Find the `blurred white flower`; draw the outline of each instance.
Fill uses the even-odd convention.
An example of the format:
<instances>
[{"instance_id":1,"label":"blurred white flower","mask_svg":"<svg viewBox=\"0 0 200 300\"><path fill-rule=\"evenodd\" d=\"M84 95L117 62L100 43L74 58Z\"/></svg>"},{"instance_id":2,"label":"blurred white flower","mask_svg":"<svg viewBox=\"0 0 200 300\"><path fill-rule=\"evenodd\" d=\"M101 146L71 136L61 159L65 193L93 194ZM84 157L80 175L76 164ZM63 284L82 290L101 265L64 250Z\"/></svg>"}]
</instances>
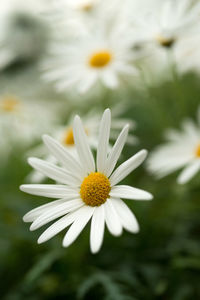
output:
<instances>
[{"instance_id":1,"label":"blurred white flower","mask_svg":"<svg viewBox=\"0 0 200 300\"><path fill-rule=\"evenodd\" d=\"M87 35L88 31L92 30L96 27L100 26L115 16L120 23L124 10L126 6L127 0L124 0L122 4L120 0L61 0L51 0L49 4L48 9L46 12L47 19L52 30L55 34L55 39L57 39L59 35L67 37L76 37L85 34Z\"/></svg>"},{"instance_id":2,"label":"blurred white flower","mask_svg":"<svg viewBox=\"0 0 200 300\"><path fill-rule=\"evenodd\" d=\"M165 0L161 1L157 0L144 2L144 6L138 13L138 15L133 16L133 26L135 29L135 38L136 42L135 47L142 49L146 49L147 53L149 53L144 61L142 61L141 68L147 81L151 84L151 82L156 81L156 82L165 79L172 79L174 67L177 65L177 69L181 71L187 63L187 59L190 59L189 55L184 57L184 48L189 48L189 44L190 42L188 38L197 37L200 31L200 4L198 1L184 0Z\"/></svg>"},{"instance_id":3,"label":"blurred white flower","mask_svg":"<svg viewBox=\"0 0 200 300\"><path fill-rule=\"evenodd\" d=\"M44 132L49 132L51 127L55 122L56 118L55 113L50 104L46 105L46 103L38 102L34 101L25 101L18 97L14 95L2 95L0 98L0 126L1 146L2 144L6 145L7 152L15 147L22 146L26 146L34 143L35 139L40 137Z\"/></svg>"},{"instance_id":4,"label":"blurred white flower","mask_svg":"<svg viewBox=\"0 0 200 300\"><path fill-rule=\"evenodd\" d=\"M138 41L145 43L150 43L158 47L169 48L175 44L178 39L184 37L189 34L193 33L197 30L196 26L199 25L200 9L200 4L198 1L184 0L166 0L154 2L153 9L148 12L145 11L144 15L140 14L140 16L135 20L135 24L138 37Z\"/></svg>"},{"instance_id":5,"label":"blurred white flower","mask_svg":"<svg viewBox=\"0 0 200 300\"><path fill-rule=\"evenodd\" d=\"M84 128L79 117L77 115L74 120L73 133L78 155L78 159L76 159L59 143L48 136L44 136L44 141L52 154L59 160L63 167L59 167L41 160L34 158L29 159L29 163L35 168L47 176L61 183L61 185L22 185L20 189L31 194L36 195L60 199L44 205L31 211L24 216L24 222L33 222L30 229L35 230L44 225L60 217L62 217L47 229L38 239L38 243L42 243L48 240L64 229L70 226L63 240L63 246L66 247L73 243L91 218L92 218L90 240L91 251L94 253L98 252L101 246L103 239L105 222L110 233L117 236L121 234L123 227L127 230L133 233L138 232L139 228L136 218L131 211L120 198L140 200L152 200L152 195L148 192L125 185L116 185L122 180L142 163L147 154L147 150L142 150L123 163L113 172L126 140L128 132L128 124L123 128L115 144L108 155L108 148L111 118L110 111L108 108L104 113L100 124L96 163L92 154Z\"/></svg>"},{"instance_id":6,"label":"blurred white flower","mask_svg":"<svg viewBox=\"0 0 200 300\"><path fill-rule=\"evenodd\" d=\"M70 121L64 126L58 125L53 127L51 132L51 136L66 148L69 153L77 159L77 153L74 138L72 127L74 116L68 120ZM101 118L100 114L94 110L91 110L87 115L83 117L83 124L85 132L87 136L89 145L92 149L96 150L98 145L98 137L97 139L99 129L99 125ZM115 140L117 137L122 127L128 123L130 128L131 132L127 138L127 143L132 146L138 142L138 138L131 133L135 127L135 122L129 119L124 119L119 117L120 111L119 113L118 107L112 111L114 111L114 117L112 123L110 134L110 140ZM44 159L49 162L56 164L58 163L55 157L49 154L44 144L42 144L31 150L26 154L30 155L36 155ZM29 181L34 183L43 181L47 177L34 169L27 177L26 181ZM110 144L108 148L111 148Z\"/></svg>"},{"instance_id":7,"label":"blurred white flower","mask_svg":"<svg viewBox=\"0 0 200 300\"><path fill-rule=\"evenodd\" d=\"M40 16L40 14L43 10L45 6L46 0L31 0L27 1L23 0L1 0L0 3L0 70L4 68L17 61L26 61L31 60L38 57L41 53L44 47L45 40L46 28Z\"/></svg>"},{"instance_id":8,"label":"blurred white flower","mask_svg":"<svg viewBox=\"0 0 200 300\"><path fill-rule=\"evenodd\" d=\"M120 80L124 77L136 75L138 71L134 65L134 55L130 48L129 40L129 36L123 36L123 38L114 35L107 38L106 34L102 34L102 35L86 37L73 43L65 44L63 40L63 44L59 43L50 49L52 57L47 60L44 68L46 73L43 77L48 81L55 82L55 85L58 91L64 91L71 87L76 88L81 94L86 92L95 85L95 83L100 82L107 87L113 89L117 88L120 83Z\"/></svg>"},{"instance_id":9,"label":"blurred white flower","mask_svg":"<svg viewBox=\"0 0 200 300\"><path fill-rule=\"evenodd\" d=\"M117 88L122 82L128 78L134 78L133 75L138 75L138 71L134 64L138 57L132 49L133 43L133 36L131 27L128 19L121 15L118 6L116 14L116 5L114 8L110 9L108 15L104 13L95 15L91 18L89 23L83 24L80 21L81 28L85 28L84 33L79 35L78 38L69 38L69 25L65 24L67 18L64 18L65 22L61 23L57 31L57 22L52 22L56 29L56 35L52 39L47 52L47 56L43 64L44 77L47 81L54 82L58 91L65 91L70 88L74 88L81 93L85 93L98 83L102 84L107 87L113 89ZM101 9L104 2L99 1L99 5ZM74 31L70 30L73 36Z\"/></svg>"},{"instance_id":10,"label":"blurred white flower","mask_svg":"<svg viewBox=\"0 0 200 300\"><path fill-rule=\"evenodd\" d=\"M178 177L177 181L181 184L184 184L190 180L200 169L200 118L199 116L198 125L194 124L191 120L187 120L183 122L182 127L182 131L176 130L169 130L166 135L168 142L165 144L160 146L151 153L147 162L147 167L150 172L154 174L159 178L161 178L182 168L183 170Z\"/></svg>"}]
</instances>

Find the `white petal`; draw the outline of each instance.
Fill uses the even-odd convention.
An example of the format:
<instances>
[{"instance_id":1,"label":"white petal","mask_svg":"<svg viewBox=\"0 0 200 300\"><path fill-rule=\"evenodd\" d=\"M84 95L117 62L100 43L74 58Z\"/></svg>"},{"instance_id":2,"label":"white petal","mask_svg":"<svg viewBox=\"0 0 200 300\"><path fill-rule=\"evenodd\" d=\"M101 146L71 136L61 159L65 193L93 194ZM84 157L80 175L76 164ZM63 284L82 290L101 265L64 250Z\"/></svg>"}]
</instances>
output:
<instances>
[{"instance_id":1,"label":"white petal","mask_svg":"<svg viewBox=\"0 0 200 300\"><path fill-rule=\"evenodd\" d=\"M66 80L66 78L63 80L58 81L55 86L58 91L58 92L62 92L66 90L67 88L71 86L76 85L79 83L79 78L77 77L69 79Z\"/></svg>"},{"instance_id":2,"label":"white petal","mask_svg":"<svg viewBox=\"0 0 200 300\"><path fill-rule=\"evenodd\" d=\"M43 140L45 144L48 148L49 150L56 159L71 173L76 177L81 180L82 180L83 175L83 171L81 166L79 162L67 151L65 147L62 146L59 142L47 135L43 135Z\"/></svg>"},{"instance_id":3,"label":"white petal","mask_svg":"<svg viewBox=\"0 0 200 300\"><path fill-rule=\"evenodd\" d=\"M79 214L79 209L66 215L54 223L44 231L40 237L39 236L38 242L39 244L45 242L50 239L64 229L74 222Z\"/></svg>"},{"instance_id":4,"label":"white petal","mask_svg":"<svg viewBox=\"0 0 200 300\"><path fill-rule=\"evenodd\" d=\"M117 77L113 71L107 71L103 73L102 79L103 81L106 86L112 89L115 89L118 85L119 81L118 83L118 79Z\"/></svg>"},{"instance_id":5,"label":"white petal","mask_svg":"<svg viewBox=\"0 0 200 300\"><path fill-rule=\"evenodd\" d=\"M200 160L196 160L194 161L185 168L184 169L179 176L177 180L179 184L184 184L190 180L200 169Z\"/></svg>"},{"instance_id":6,"label":"white petal","mask_svg":"<svg viewBox=\"0 0 200 300\"><path fill-rule=\"evenodd\" d=\"M58 206L58 205L67 201L66 197L65 199L61 199L53 201L50 201L52 202L40 206L30 211L26 214L24 215L23 220L25 222L32 222L37 218L43 213L49 209Z\"/></svg>"},{"instance_id":7,"label":"white petal","mask_svg":"<svg viewBox=\"0 0 200 300\"><path fill-rule=\"evenodd\" d=\"M155 175L159 178L161 178L181 168L186 165L190 162L192 158L192 154L190 150L188 153L183 152L183 150L188 146L186 145L181 147L173 146L169 145L171 146L165 145L167 146L161 146L159 147L151 153L149 158L147 161L147 168L151 173L155 173Z\"/></svg>"},{"instance_id":8,"label":"white petal","mask_svg":"<svg viewBox=\"0 0 200 300\"><path fill-rule=\"evenodd\" d=\"M109 177L115 167L116 164L119 158L125 143L127 138L129 127L128 123L127 125L125 125L118 137L109 155L107 160L105 174Z\"/></svg>"},{"instance_id":9,"label":"white petal","mask_svg":"<svg viewBox=\"0 0 200 300\"><path fill-rule=\"evenodd\" d=\"M34 221L30 227L30 230L33 231L50 222L70 212L75 210L84 205L84 204L81 199L76 199L74 200L67 201L64 203L60 204L56 207L50 209L46 212L45 212L41 215Z\"/></svg>"},{"instance_id":10,"label":"white petal","mask_svg":"<svg viewBox=\"0 0 200 300\"><path fill-rule=\"evenodd\" d=\"M103 114L102 119L100 124L99 139L97 151L97 168L98 172L104 172L106 165L108 148L109 138L110 133L111 117L111 113L109 109L106 109Z\"/></svg>"},{"instance_id":11,"label":"white petal","mask_svg":"<svg viewBox=\"0 0 200 300\"><path fill-rule=\"evenodd\" d=\"M97 207L94 212L91 223L90 240L90 245L92 254L93 253L97 253L99 250L102 244L103 240L105 223L104 208L102 204L101 206Z\"/></svg>"},{"instance_id":12,"label":"white petal","mask_svg":"<svg viewBox=\"0 0 200 300\"><path fill-rule=\"evenodd\" d=\"M194 142L198 142L199 138L199 130L197 126L196 126L192 120L189 119L185 120L182 124L182 126L184 130L187 134Z\"/></svg>"},{"instance_id":13,"label":"white petal","mask_svg":"<svg viewBox=\"0 0 200 300\"><path fill-rule=\"evenodd\" d=\"M31 166L46 176L50 178L63 184L71 185L76 186L80 185L80 181L73 177L73 175L65 171L65 169L59 167L49 162L36 158L29 158L28 161Z\"/></svg>"},{"instance_id":14,"label":"white petal","mask_svg":"<svg viewBox=\"0 0 200 300\"><path fill-rule=\"evenodd\" d=\"M130 186L126 185L120 185L112 187L110 194L111 197L117 198L121 198L137 200L152 200L153 198L152 194L150 194L150 193L140 189L134 188Z\"/></svg>"},{"instance_id":15,"label":"white petal","mask_svg":"<svg viewBox=\"0 0 200 300\"><path fill-rule=\"evenodd\" d=\"M110 233L114 235L114 236L118 236L121 235L122 231L122 225L117 214L113 205L109 198L103 205L105 212L105 218L106 224Z\"/></svg>"},{"instance_id":16,"label":"white petal","mask_svg":"<svg viewBox=\"0 0 200 300\"><path fill-rule=\"evenodd\" d=\"M123 227L128 231L132 232L133 233L137 233L139 230L139 226L136 218L132 212L126 204L120 199L111 199L113 206L114 206L119 217Z\"/></svg>"},{"instance_id":17,"label":"white petal","mask_svg":"<svg viewBox=\"0 0 200 300\"><path fill-rule=\"evenodd\" d=\"M75 144L77 148L76 148L81 162L84 168L85 173L95 172L95 165L93 155L90 148L87 137L80 118L79 116L76 116L74 120L73 132L74 136Z\"/></svg>"},{"instance_id":18,"label":"white petal","mask_svg":"<svg viewBox=\"0 0 200 300\"><path fill-rule=\"evenodd\" d=\"M122 180L130 173L135 169L143 162L147 155L147 151L145 150L141 150L136 154L122 164L116 169L112 175L111 174L110 181L112 186L116 184Z\"/></svg>"},{"instance_id":19,"label":"white petal","mask_svg":"<svg viewBox=\"0 0 200 300\"><path fill-rule=\"evenodd\" d=\"M69 229L65 236L63 240L63 246L66 247L73 243L78 236L86 225L90 219L96 207L84 206L79 210L79 215Z\"/></svg>"},{"instance_id":20,"label":"white petal","mask_svg":"<svg viewBox=\"0 0 200 300\"><path fill-rule=\"evenodd\" d=\"M70 188L64 185L48 184L26 184L20 186L20 190L27 193L34 195L42 196L52 198L62 198L70 196L73 200L73 198L78 198L79 196L78 190L77 192L76 189Z\"/></svg>"},{"instance_id":21,"label":"white petal","mask_svg":"<svg viewBox=\"0 0 200 300\"><path fill-rule=\"evenodd\" d=\"M93 85L95 82L97 78L96 73L91 73L93 74L87 74L87 78L84 78L79 84L79 85L78 89L81 94L83 94L89 90Z\"/></svg>"}]
</instances>

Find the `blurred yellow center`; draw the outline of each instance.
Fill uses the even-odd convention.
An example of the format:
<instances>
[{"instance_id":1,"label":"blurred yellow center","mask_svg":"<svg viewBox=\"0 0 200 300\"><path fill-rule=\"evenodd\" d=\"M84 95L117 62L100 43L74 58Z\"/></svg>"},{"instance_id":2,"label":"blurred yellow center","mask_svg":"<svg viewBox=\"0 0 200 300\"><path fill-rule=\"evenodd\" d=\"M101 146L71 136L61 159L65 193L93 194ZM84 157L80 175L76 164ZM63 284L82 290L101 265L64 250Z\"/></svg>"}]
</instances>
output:
<instances>
[{"instance_id":1,"label":"blurred yellow center","mask_svg":"<svg viewBox=\"0 0 200 300\"><path fill-rule=\"evenodd\" d=\"M200 158L200 144L199 144L196 149L195 152L196 157Z\"/></svg>"},{"instance_id":2,"label":"blurred yellow center","mask_svg":"<svg viewBox=\"0 0 200 300\"><path fill-rule=\"evenodd\" d=\"M74 145L74 139L73 132L72 128L69 128L64 134L63 143L68 146Z\"/></svg>"},{"instance_id":3,"label":"blurred yellow center","mask_svg":"<svg viewBox=\"0 0 200 300\"><path fill-rule=\"evenodd\" d=\"M90 66L96 68L100 68L104 67L109 64L110 60L111 62L112 57L111 53L107 51L100 51L95 53L90 57L89 62Z\"/></svg>"},{"instance_id":4,"label":"blurred yellow center","mask_svg":"<svg viewBox=\"0 0 200 300\"><path fill-rule=\"evenodd\" d=\"M93 7L93 4L88 2L89 3L86 3L82 4L79 8L84 11L86 12L90 11Z\"/></svg>"},{"instance_id":5,"label":"blurred yellow center","mask_svg":"<svg viewBox=\"0 0 200 300\"><path fill-rule=\"evenodd\" d=\"M106 202L107 198L109 198L109 193L111 189L110 182L108 178L103 174L99 172L92 172L86 177L84 179L81 185L80 192L81 197L85 204L91 206L99 206L104 203Z\"/></svg>"},{"instance_id":6,"label":"blurred yellow center","mask_svg":"<svg viewBox=\"0 0 200 300\"><path fill-rule=\"evenodd\" d=\"M172 38L167 38L161 35L157 35L156 37L156 41L162 46L164 47L168 47L168 48L172 46L174 42L174 39Z\"/></svg>"},{"instance_id":7,"label":"blurred yellow center","mask_svg":"<svg viewBox=\"0 0 200 300\"><path fill-rule=\"evenodd\" d=\"M8 112L12 112L16 110L19 104L19 101L13 97L7 97L1 101L0 104L0 108L5 111Z\"/></svg>"},{"instance_id":8,"label":"blurred yellow center","mask_svg":"<svg viewBox=\"0 0 200 300\"><path fill-rule=\"evenodd\" d=\"M64 132L63 139L63 144L69 146L73 146L75 144L74 139L73 130L71 127L69 128ZM86 128L84 129L86 134L88 135L88 129Z\"/></svg>"}]
</instances>

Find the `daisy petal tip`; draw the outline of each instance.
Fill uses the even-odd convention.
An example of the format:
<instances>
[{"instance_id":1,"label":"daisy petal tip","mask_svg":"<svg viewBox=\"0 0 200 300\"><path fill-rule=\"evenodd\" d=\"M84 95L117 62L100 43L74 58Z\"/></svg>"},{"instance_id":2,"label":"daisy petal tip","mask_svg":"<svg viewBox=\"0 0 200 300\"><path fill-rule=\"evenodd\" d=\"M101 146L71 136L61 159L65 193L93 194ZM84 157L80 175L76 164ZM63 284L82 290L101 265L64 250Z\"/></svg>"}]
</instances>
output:
<instances>
[{"instance_id":1,"label":"daisy petal tip","mask_svg":"<svg viewBox=\"0 0 200 300\"><path fill-rule=\"evenodd\" d=\"M154 197L151 193L150 196L149 200L153 200Z\"/></svg>"},{"instance_id":2,"label":"daisy petal tip","mask_svg":"<svg viewBox=\"0 0 200 300\"><path fill-rule=\"evenodd\" d=\"M92 254L96 254L100 251L101 245L102 244L92 244L91 242L90 246L90 250Z\"/></svg>"},{"instance_id":3,"label":"daisy petal tip","mask_svg":"<svg viewBox=\"0 0 200 300\"><path fill-rule=\"evenodd\" d=\"M34 223L32 223L29 229L31 230L29 231L35 231L37 228Z\"/></svg>"},{"instance_id":4,"label":"daisy petal tip","mask_svg":"<svg viewBox=\"0 0 200 300\"><path fill-rule=\"evenodd\" d=\"M146 149L142 149L141 151L141 155L145 156L144 157L144 160L148 154L148 151Z\"/></svg>"},{"instance_id":5,"label":"daisy petal tip","mask_svg":"<svg viewBox=\"0 0 200 300\"><path fill-rule=\"evenodd\" d=\"M68 246L65 240L63 240L62 245L64 248L67 248Z\"/></svg>"},{"instance_id":6,"label":"daisy petal tip","mask_svg":"<svg viewBox=\"0 0 200 300\"><path fill-rule=\"evenodd\" d=\"M114 236L119 237L121 236L123 232L123 228L121 228L121 229L112 233Z\"/></svg>"},{"instance_id":7,"label":"daisy petal tip","mask_svg":"<svg viewBox=\"0 0 200 300\"><path fill-rule=\"evenodd\" d=\"M131 232L134 234L139 234L140 230L139 228L135 229Z\"/></svg>"},{"instance_id":8,"label":"daisy petal tip","mask_svg":"<svg viewBox=\"0 0 200 300\"><path fill-rule=\"evenodd\" d=\"M134 234L138 234L140 231L139 225L134 231Z\"/></svg>"},{"instance_id":9,"label":"daisy petal tip","mask_svg":"<svg viewBox=\"0 0 200 300\"><path fill-rule=\"evenodd\" d=\"M154 198L152 194L147 192L145 200L153 200L153 198Z\"/></svg>"},{"instance_id":10,"label":"daisy petal tip","mask_svg":"<svg viewBox=\"0 0 200 300\"><path fill-rule=\"evenodd\" d=\"M140 228L139 227L135 227L133 228L129 228L128 231L133 234L138 234L140 230Z\"/></svg>"},{"instance_id":11,"label":"daisy petal tip","mask_svg":"<svg viewBox=\"0 0 200 300\"><path fill-rule=\"evenodd\" d=\"M44 142L49 140L50 138L50 136L46 134L43 134L42 137L42 139Z\"/></svg>"},{"instance_id":12,"label":"daisy petal tip","mask_svg":"<svg viewBox=\"0 0 200 300\"><path fill-rule=\"evenodd\" d=\"M182 180L180 177L179 179L178 177L177 182L179 185L183 185L187 183L187 180Z\"/></svg>"},{"instance_id":13,"label":"daisy petal tip","mask_svg":"<svg viewBox=\"0 0 200 300\"><path fill-rule=\"evenodd\" d=\"M130 127L130 124L127 123L124 127L125 128L123 129L128 131Z\"/></svg>"},{"instance_id":14,"label":"daisy petal tip","mask_svg":"<svg viewBox=\"0 0 200 300\"><path fill-rule=\"evenodd\" d=\"M26 185L20 185L19 187L20 191L25 192L26 192Z\"/></svg>"},{"instance_id":15,"label":"daisy petal tip","mask_svg":"<svg viewBox=\"0 0 200 300\"><path fill-rule=\"evenodd\" d=\"M92 254L94 255L98 253L99 251L99 249L97 248L92 248L90 249Z\"/></svg>"},{"instance_id":16,"label":"daisy petal tip","mask_svg":"<svg viewBox=\"0 0 200 300\"><path fill-rule=\"evenodd\" d=\"M76 123L80 121L81 120L79 115L75 115L74 119L74 123Z\"/></svg>"},{"instance_id":17,"label":"daisy petal tip","mask_svg":"<svg viewBox=\"0 0 200 300\"><path fill-rule=\"evenodd\" d=\"M120 237L122 235L123 231L116 233L115 234L116 237Z\"/></svg>"},{"instance_id":18,"label":"daisy petal tip","mask_svg":"<svg viewBox=\"0 0 200 300\"><path fill-rule=\"evenodd\" d=\"M38 244L41 244L45 242L44 238L40 237L39 237L37 241Z\"/></svg>"},{"instance_id":19,"label":"daisy petal tip","mask_svg":"<svg viewBox=\"0 0 200 300\"><path fill-rule=\"evenodd\" d=\"M110 116L111 114L111 112L110 108L106 108L104 112L104 114L106 114Z\"/></svg>"},{"instance_id":20,"label":"daisy petal tip","mask_svg":"<svg viewBox=\"0 0 200 300\"><path fill-rule=\"evenodd\" d=\"M34 163L37 159L38 158L31 157L30 156L27 160L30 166L31 164L31 167L33 163L34 165Z\"/></svg>"},{"instance_id":21,"label":"daisy petal tip","mask_svg":"<svg viewBox=\"0 0 200 300\"><path fill-rule=\"evenodd\" d=\"M24 223L25 222L26 223L31 222L29 217L28 214L25 214L22 219Z\"/></svg>"}]
</instances>

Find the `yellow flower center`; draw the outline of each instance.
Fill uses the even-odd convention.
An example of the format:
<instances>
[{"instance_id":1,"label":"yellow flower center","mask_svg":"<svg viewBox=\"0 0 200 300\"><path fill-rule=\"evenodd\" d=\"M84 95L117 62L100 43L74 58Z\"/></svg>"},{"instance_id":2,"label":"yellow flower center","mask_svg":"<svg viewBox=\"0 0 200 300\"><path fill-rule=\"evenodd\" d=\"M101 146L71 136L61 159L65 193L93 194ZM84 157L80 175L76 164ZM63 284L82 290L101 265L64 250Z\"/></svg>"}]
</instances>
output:
<instances>
[{"instance_id":1,"label":"yellow flower center","mask_svg":"<svg viewBox=\"0 0 200 300\"><path fill-rule=\"evenodd\" d=\"M100 51L95 53L90 57L89 62L90 66L96 68L102 68L109 64L112 58L112 56L110 52L106 51Z\"/></svg>"},{"instance_id":2,"label":"yellow flower center","mask_svg":"<svg viewBox=\"0 0 200 300\"><path fill-rule=\"evenodd\" d=\"M74 145L74 139L73 132L72 128L69 128L64 134L63 143L68 146L70 146Z\"/></svg>"},{"instance_id":3,"label":"yellow flower center","mask_svg":"<svg viewBox=\"0 0 200 300\"><path fill-rule=\"evenodd\" d=\"M71 126L70 128L69 128L64 132L63 139L62 141L64 145L71 146L73 146L75 143L74 139L73 130ZM89 129L85 128L85 132L88 136L88 130Z\"/></svg>"},{"instance_id":4,"label":"yellow flower center","mask_svg":"<svg viewBox=\"0 0 200 300\"><path fill-rule=\"evenodd\" d=\"M86 3L82 4L79 8L84 11L86 12L90 12L88 11L92 10L93 6L93 4L88 2L89 3Z\"/></svg>"},{"instance_id":5,"label":"yellow flower center","mask_svg":"<svg viewBox=\"0 0 200 300\"><path fill-rule=\"evenodd\" d=\"M195 150L195 156L199 158L200 158L200 143Z\"/></svg>"},{"instance_id":6,"label":"yellow flower center","mask_svg":"<svg viewBox=\"0 0 200 300\"><path fill-rule=\"evenodd\" d=\"M175 41L173 38L167 38L161 35L157 35L156 37L156 41L162 46L168 48L170 48L173 44Z\"/></svg>"},{"instance_id":7,"label":"yellow flower center","mask_svg":"<svg viewBox=\"0 0 200 300\"><path fill-rule=\"evenodd\" d=\"M107 198L109 198L109 193L111 189L110 182L108 178L103 174L99 172L92 172L86 177L84 179L81 185L80 192L81 197L85 204L91 206L99 206L106 202Z\"/></svg>"},{"instance_id":8,"label":"yellow flower center","mask_svg":"<svg viewBox=\"0 0 200 300\"><path fill-rule=\"evenodd\" d=\"M0 107L3 111L8 112L12 112L16 110L19 105L20 102L16 99L13 97L8 97L4 98L1 102L0 100Z\"/></svg>"}]
</instances>

